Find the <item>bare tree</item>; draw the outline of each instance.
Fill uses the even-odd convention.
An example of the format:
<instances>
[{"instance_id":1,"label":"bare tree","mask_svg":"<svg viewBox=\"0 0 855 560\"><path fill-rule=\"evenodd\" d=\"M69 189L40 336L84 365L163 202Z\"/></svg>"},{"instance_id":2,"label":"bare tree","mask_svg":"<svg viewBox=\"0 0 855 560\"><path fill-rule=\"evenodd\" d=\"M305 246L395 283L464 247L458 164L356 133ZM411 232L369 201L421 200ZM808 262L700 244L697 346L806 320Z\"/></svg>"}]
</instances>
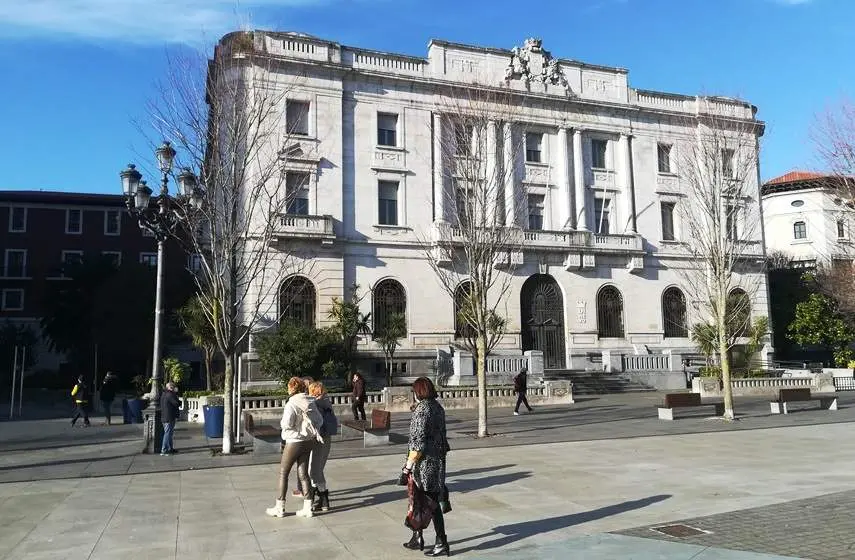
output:
<instances>
[{"instance_id":1,"label":"bare tree","mask_svg":"<svg viewBox=\"0 0 855 560\"><path fill-rule=\"evenodd\" d=\"M305 185L286 181L286 169L291 159L304 156L305 144L295 140L308 120L301 107L285 109L288 96L300 78L288 74L264 53L264 37L247 31L226 35L215 48L210 61L205 55L173 57L158 98L151 103L148 112L157 130L176 145L179 165L192 171L199 179L199 196L181 200L186 218L180 222L184 227L176 235L198 259L195 276L201 308L213 327L217 348L225 362L224 396L225 410L223 454L231 453L233 443L232 414L237 360L251 333L276 322L269 319L276 316L276 293L284 278L299 270L304 261L293 246L284 246L279 237L281 221Z\"/></svg>"},{"instance_id":2,"label":"bare tree","mask_svg":"<svg viewBox=\"0 0 855 560\"><path fill-rule=\"evenodd\" d=\"M511 289L512 271L522 260L520 249L522 233L516 222L521 198L514 185L515 163L521 143L521 132L514 129L512 116L521 109L522 99L501 88L453 88L441 93L432 125L434 139L435 179L438 183L435 205L439 210L431 234L421 240L423 251L442 288L456 303L456 317L466 333L462 338L463 346L474 354L478 389L478 437L488 437L486 385L486 358L505 333L505 313L503 309Z\"/></svg>"},{"instance_id":3,"label":"bare tree","mask_svg":"<svg viewBox=\"0 0 855 560\"><path fill-rule=\"evenodd\" d=\"M844 98L836 108L830 109L817 119L812 134L819 158L827 171L829 183L828 187L837 192L849 202L855 202L855 104L850 100Z\"/></svg>"},{"instance_id":4,"label":"bare tree","mask_svg":"<svg viewBox=\"0 0 855 560\"><path fill-rule=\"evenodd\" d=\"M730 351L751 329L751 302L759 287L763 274L759 187L759 138L763 132L763 124L754 119L754 108L742 102L726 98L698 97L698 115L685 123L694 133L678 150L678 169L685 199L679 206L684 230L684 245L691 259L682 272L685 277L685 286L698 310L701 321L710 327L706 330L714 339L712 343L721 371L726 419L734 419L731 379Z\"/></svg>"}]
</instances>

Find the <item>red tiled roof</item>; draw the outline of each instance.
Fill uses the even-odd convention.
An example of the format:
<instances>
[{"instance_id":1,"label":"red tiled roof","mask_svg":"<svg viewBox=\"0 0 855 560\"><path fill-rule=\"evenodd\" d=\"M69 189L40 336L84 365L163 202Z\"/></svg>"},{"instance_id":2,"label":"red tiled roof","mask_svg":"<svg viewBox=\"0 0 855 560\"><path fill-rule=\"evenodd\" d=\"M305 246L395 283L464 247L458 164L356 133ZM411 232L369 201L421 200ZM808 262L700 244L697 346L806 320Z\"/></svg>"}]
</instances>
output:
<instances>
[{"instance_id":1,"label":"red tiled roof","mask_svg":"<svg viewBox=\"0 0 855 560\"><path fill-rule=\"evenodd\" d=\"M806 181L814 179L820 179L825 177L828 175L808 171L798 170L794 170L783 175L772 179L766 182L766 185L771 185L795 182Z\"/></svg>"}]
</instances>

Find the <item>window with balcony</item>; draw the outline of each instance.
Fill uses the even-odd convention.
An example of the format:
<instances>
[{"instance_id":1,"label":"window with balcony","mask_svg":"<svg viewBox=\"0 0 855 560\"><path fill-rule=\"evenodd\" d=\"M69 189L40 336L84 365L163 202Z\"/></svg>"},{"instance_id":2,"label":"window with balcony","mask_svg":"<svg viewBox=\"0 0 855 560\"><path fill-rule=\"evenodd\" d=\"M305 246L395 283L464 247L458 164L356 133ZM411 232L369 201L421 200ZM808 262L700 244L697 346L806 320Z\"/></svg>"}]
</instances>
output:
<instances>
[{"instance_id":1,"label":"window with balcony","mask_svg":"<svg viewBox=\"0 0 855 560\"><path fill-rule=\"evenodd\" d=\"M157 253L144 252L140 254L139 259L140 263L151 267L157 267Z\"/></svg>"},{"instance_id":2,"label":"window with balcony","mask_svg":"<svg viewBox=\"0 0 855 560\"><path fill-rule=\"evenodd\" d=\"M286 123L288 134L309 136L309 114L310 106L309 102L292 100L286 100Z\"/></svg>"},{"instance_id":3,"label":"window with balcony","mask_svg":"<svg viewBox=\"0 0 855 560\"><path fill-rule=\"evenodd\" d=\"M27 251L22 249L7 249L5 253L4 272L4 276L9 277L16 277L18 278L26 276L26 269Z\"/></svg>"},{"instance_id":4,"label":"window with balcony","mask_svg":"<svg viewBox=\"0 0 855 560\"><path fill-rule=\"evenodd\" d=\"M293 215L309 215L309 187L310 177L309 173L288 171L286 175L286 191L288 198L286 209L287 213Z\"/></svg>"},{"instance_id":5,"label":"window with balcony","mask_svg":"<svg viewBox=\"0 0 855 560\"><path fill-rule=\"evenodd\" d=\"M398 182L388 181L378 181L378 210L379 208L378 223L381 225L398 225Z\"/></svg>"},{"instance_id":6,"label":"window with balcony","mask_svg":"<svg viewBox=\"0 0 855 560\"><path fill-rule=\"evenodd\" d=\"M4 289L2 292L2 311L21 311L24 307L24 289Z\"/></svg>"},{"instance_id":7,"label":"window with balcony","mask_svg":"<svg viewBox=\"0 0 855 560\"><path fill-rule=\"evenodd\" d=\"M806 227L806 223L803 221L798 221L793 224L793 231L794 239L798 240L802 240L807 238Z\"/></svg>"},{"instance_id":8,"label":"window with balcony","mask_svg":"<svg viewBox=\"0 0 855 560\"><path fill-rule=\"evenodd\" d=\"M27 207L9 207L9 232L16 233L21 233L26 232L27 218Z\"/></svg>"},{"instance_id":9,"label":"window with balcony","mask_svg":"<svg viewBox=\"0 0 855 560\"><path fill-rule=\"evenodd\" d=\"M453 126L453 131L455 142L455 155L460 156L471 156L473 140L473 126L460 122L455 122Z\"/></svg>"},{"instance_id":10,"label":"window with balcony","mask_svg":"<svg viewBox=\"0 0 855 560\"><path fill-rule=\"evenodd\" d=\"M455 197L456 213L458 225L462 228L468 227L471 222L470 219L474 210L474 201L472 191L466 187L458 186L455 190Z\"/></svg>"},{"instance_id":11,"label":"window with balcony","mask_svg":"<svg viewBox=\"0 0 855 560\"><path fill-rule=\"evenodd\" d=\"M65 232L68 234L78 234L82 233L82 211L79 209L66 209L66 227Z\"/></svg>"},{"instance_id":12,"label":"window with balcony","mask_svg":"<svg viewBox=\"0 0 855 560\"><path fill-rule=\"evenodd\" d=\"M600 139L591 139L592 161L592 167L596 169L607 169L607 150L608 144L606 140Z\"/></svg>"},{"instance_id":13,"label":"window with balcony","mask_svg":"<svg viewBox=\"0 0 855 560\"><path fill-rule=\"evenodd\" d=\"M528 230L543 230L544 201L545 199L544 195L534 194L529 194L527 197L528 211Z\"/></svg>"},{"instance_id":14,"label":"window with balcony","mask_svg":"<svg viewBox=\"0 0 855 560\"><path fill-rule=\"evenodd\" d=\"M397 131L398 115L389 113L378 113L377 119L378 125L378 138L377 142L379 146L397 147Z\"/></svg>"},{"instance_id":15,"label":"window with balcony","mask_svg":"<svg viewBox=\"0 0 855 560\"><path fill-rule=\"evenodd\" d=\"M102 257L110 262L114 268L119 268L121 265L121 259L122 253L119 251L102 251Z\"/></svg>"},{"instance_id":16,"label":"window with balcony","mask_svg":"<svg viewBox=\"0 0 855 560\"><path fill-rule=\"evenodd\" d=\"M671 173L671 154L672 146L668 144L663 144L661 143L657 145L658 173Z\"/></svg>"},{"instance_id":17,"label":"window with balcony","mask_svg":"<svg viewBox=\"0 0 855 560\"><path fill-rule=\"evenodd\" d=\"M611 232L610 225L611 199L597 198L596 197L594 207L594 217L595 221L594 226L594 232L601 234L607 234Z\"/></svg>"},{"instance_id":18,"label":"window with balcony","mask_svg":"<svg viewBox=\"0 0 855 560\"><path fill-rule=\"evenodd\" d=\"M722 171L723 177L727 179L734 177L734 160L735 154L734 150L730 149L722 149L721 151Z\"/></svg>"},{"instance_id":19,"label":"window with balcony","mask_svg":"<svg viewBox=\"0 0 855 560\"><path fill-rule=\"evenodd\" d=\"M662 241L675 241L674 217L675 207L675 202L661 202L660 205L662 228Z\"/></svg>"},{"instance_id":20,"label":"window with balcony","mask_svg":"<svg viewBox=\"0 0 855 560\"><path fill-rule=\"evenodd\" d=\"M845 220L836 220L836 224L837 238L840 239L847 239L848 237L846 229L846 224Z\"/></svg>"},{"instance_id":21,"label":"window with balcony","mask_svg":"<svg viewBox=\"0 0 855 560\"><path fill-rule=\"evenodd\" d=\"M121 212L117 210L106 210L104 213L104 235L115 236L120 235L121 221Z\"/></svg>"},{"instance_id":22,"label":"window with balcony","mask_svg":"<svg viewBox=\"0 0 855 560\"><path fill-rule=\"evenodd\" d=\"M539 163L543 162L542 155L543 133L529 132L525 136L526 150L526 162Z\"/></svg>"}]
</instances>

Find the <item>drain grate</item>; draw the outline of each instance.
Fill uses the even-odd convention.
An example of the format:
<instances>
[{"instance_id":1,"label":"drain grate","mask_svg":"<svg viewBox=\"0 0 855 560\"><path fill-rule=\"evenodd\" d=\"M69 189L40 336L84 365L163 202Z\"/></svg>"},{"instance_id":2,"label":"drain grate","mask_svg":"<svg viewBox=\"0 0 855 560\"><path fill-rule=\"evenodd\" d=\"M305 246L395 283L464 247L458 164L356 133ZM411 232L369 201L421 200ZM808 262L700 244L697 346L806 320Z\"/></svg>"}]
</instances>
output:
<instances>
[{"instance_id":1,"label":"drain grate","mask_svg":"<svg viewBox=\"0 0 855 560\"><path fill-rule=\"evenodd\" d=\"M680 538L684 538L702 535L711 533L709 531L705 531L700 529L683 524L673 524L675 525L670 525L655 527L651 527L652 530L671 537Z\"/></svg>"}]
</instances>

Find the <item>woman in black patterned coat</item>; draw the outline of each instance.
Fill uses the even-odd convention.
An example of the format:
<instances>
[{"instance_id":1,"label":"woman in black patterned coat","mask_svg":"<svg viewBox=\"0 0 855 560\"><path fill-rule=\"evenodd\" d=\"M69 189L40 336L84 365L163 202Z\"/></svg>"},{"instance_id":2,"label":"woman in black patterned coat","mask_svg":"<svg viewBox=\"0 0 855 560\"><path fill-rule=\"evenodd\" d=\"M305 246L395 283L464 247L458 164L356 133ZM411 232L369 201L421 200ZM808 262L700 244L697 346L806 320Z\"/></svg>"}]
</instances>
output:
<instances>
[{"instance_id":1,"label":"woman in black patterned coat","mask_svg":"<svg viewBox=\"0 0 855 560\"><path fill-rule=\"evenodd\" d=\"M428 378L422 377L414 381L413 388L417 403L413 410L410 427L409 451L403 471L405 476L411 475L418 489L424 492L436 505L432 519L436 533L436 540L434 548L424 553L427 556L451 555L446 535L442 509L439 505L445 485L446 456L449 450L446 433L445 411L437 401L437 392L432 382ZM403 545L412 550L423 547L420 532L414 531L411 540Z\"/></svg>"}]
</instances>

